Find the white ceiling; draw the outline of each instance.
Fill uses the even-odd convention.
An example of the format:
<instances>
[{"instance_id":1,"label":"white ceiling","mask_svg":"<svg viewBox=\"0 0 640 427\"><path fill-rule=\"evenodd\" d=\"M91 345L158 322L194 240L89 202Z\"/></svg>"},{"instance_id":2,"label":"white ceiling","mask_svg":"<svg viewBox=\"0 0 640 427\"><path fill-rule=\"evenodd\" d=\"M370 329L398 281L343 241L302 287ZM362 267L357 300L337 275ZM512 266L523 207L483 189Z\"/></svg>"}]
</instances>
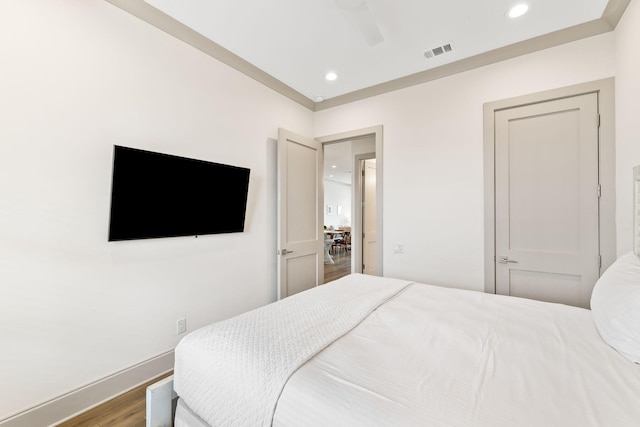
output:
<instances>
[{"instance_id":1,"label":"white ceiling","mask_svg":"<svg viewBox=\"0 0 640 427\"><path fill-rule=\"evenodd\" d=\"M370 47L355 23L353 15L338 6L334 0L145 0L149 4L238 56L311 100L319 96L329 99L427 70L532 38L602 18L608 0L395 0L350 0L356 3L365 2L384 39L381 43ZM528 14L514 20L507 19L505 14L510 7L523 2L531 6ZM423 52L447 43L452 43L453 52L427 60ZM323 77L330 71L336 72L339 78L331 83Z\"/></svg>"},{"instance_id":2,"label":"white ceiling","mask_svg":"<svg viewBox=\"0 0 640 427\"><path fill-rule=\"evenodd\" d=\"M352 141L346 141L344 142L329 144L325 144L323 152L324 156L324 179L340 183L352 185L352 171L353 167L352 162Z\"/></svg>"}]
</instances>

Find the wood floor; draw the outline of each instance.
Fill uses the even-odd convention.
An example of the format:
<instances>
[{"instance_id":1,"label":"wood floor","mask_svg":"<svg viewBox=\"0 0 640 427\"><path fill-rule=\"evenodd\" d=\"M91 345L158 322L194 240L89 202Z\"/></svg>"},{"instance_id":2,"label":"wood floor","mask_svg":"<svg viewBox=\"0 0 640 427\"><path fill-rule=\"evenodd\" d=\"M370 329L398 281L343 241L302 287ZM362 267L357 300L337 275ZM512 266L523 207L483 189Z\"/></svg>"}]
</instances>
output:
<instances>
[{"instance_id":1,"label":"wood floor","mask_svg":"<svg viewBox=\"0 0 640 427\"><path fill-rule=\"evenodd\" d=\"M58 425L58 427L144 427L146 423L146 387L151 384L156 382L172 373L168 373L136 388L116 398L86 412L72 419Z\"/></svg>"},{"instance_id":2,"label":"wood floor","mask_svg":"<svg viewBox=\"0 0 640 427\"><path fill-rule=\"evenodd\" d=\"M324 283L335 280L351 273L351 251L342 250L331 254L335 264L324 264Z\"/></svg>"}]
</instances>

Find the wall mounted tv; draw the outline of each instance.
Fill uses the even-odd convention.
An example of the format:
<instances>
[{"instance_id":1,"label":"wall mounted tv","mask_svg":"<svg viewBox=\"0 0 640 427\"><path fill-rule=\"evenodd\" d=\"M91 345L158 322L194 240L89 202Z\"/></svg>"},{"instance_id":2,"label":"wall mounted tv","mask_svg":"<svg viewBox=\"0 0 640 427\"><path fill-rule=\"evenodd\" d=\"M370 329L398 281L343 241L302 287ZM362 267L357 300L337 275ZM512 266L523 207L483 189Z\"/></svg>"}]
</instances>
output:
<instances>
[{"instance_id":1,"label":"wall mounted tv","mask_svg":"<svg viewBox=\"0 0 640 427\"><path fill-rule=\"evenodd\" d=\"M115 145L114 149L111 203L108 240L113 241L242 232L244 229L250 169L137 149Z\"/></svg>"}]
</instances>

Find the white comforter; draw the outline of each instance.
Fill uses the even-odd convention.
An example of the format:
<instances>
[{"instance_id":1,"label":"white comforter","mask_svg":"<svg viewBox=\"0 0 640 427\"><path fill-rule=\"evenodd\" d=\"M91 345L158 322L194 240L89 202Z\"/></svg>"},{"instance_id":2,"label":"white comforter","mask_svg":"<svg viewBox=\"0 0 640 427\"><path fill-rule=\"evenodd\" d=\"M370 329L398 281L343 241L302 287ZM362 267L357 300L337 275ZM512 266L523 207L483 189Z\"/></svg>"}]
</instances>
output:
<instances>
[{"instance_id":1,"label":"white comforter","mask_svg":"<svg viewBox=\"0 0 640 427\"><path fill-rule=\"evenodd\" d=\"M625 359L602 340L592 322L590 311L574 307L359 275L351 276L191 334L176 349L175 386L184 404L210 425L273 425L279 427L360 426L587 427L640 427L640 366ZM195 415L190 420L183 425L200 425Z\"/></svg>"},{"instance_id":2,"label":"white comforter","mask_svg":"<svg viewBox=\"0 0 640 427\"><path fill-rule=\"evenodd\" d=\"M286 382L295 370L323 349L356 326L380 305L408 286L410 282L392 279L373 278L353 274L348 281L339 280L313 290L295 295L278 302L221 322L200 329L185 337L175 349L174 389L195 414L213 426L270 426L278 398Z\"/></svg>"},{"instance_id":3,"label":"white comforter","mask_svg":"<svg viewBox=\"0 0 640 427\"><path fill-rule=\"evenodd\" d=\"M417 284L413 284L399 295L376 310L362 323L308 362L290 378L279 400L273 426L466 426L503 427L526 426L599 427L640 426L640 365L633 364L604 343L595 328L588 310L556 304Z\"/></svg>"}]
</instances>

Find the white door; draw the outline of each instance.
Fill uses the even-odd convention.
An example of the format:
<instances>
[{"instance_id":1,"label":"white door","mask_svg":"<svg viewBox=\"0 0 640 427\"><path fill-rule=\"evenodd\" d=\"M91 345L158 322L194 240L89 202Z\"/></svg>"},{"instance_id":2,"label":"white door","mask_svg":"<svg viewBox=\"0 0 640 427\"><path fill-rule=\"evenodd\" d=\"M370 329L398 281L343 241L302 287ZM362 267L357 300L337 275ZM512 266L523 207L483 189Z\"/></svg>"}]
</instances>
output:
<instances>
[{"instance_id":1,"label":"white door","mask_svg":"<svg viewBox=\"0 0 640 427\"><path fill-rule=\"evenodd\" d=\"M377 232L376 227L376 159L369 159L364 161L363 198L363 215L362 226L363 234L362 238L363 264L363 274L376 275L376 236Z\"/></svg>"},{"instance_id":2,"label":"white door","mask_svg":"<svg viewBox=\"0 0 640 427\"><path fill-rule=\"evenodd\" d=\"M593 93L503 110L495 112L496 258L496 293L587 307L592 289L600 274L599 239L598 120L597 94Z\"/></svg>"},{"instance_id":3,"label":"white door","mask_svg":"<svg viewBox=\"0 0 640 427\"><path fill-rule=\"evenodd\" d=\"M322 187L323 153L321 143L305 138L283 129L279 129L278 136L278 247L277 251L278 259L278 300L313 287L323 283L323 274Z\"/></svg>"}]
</instances>

